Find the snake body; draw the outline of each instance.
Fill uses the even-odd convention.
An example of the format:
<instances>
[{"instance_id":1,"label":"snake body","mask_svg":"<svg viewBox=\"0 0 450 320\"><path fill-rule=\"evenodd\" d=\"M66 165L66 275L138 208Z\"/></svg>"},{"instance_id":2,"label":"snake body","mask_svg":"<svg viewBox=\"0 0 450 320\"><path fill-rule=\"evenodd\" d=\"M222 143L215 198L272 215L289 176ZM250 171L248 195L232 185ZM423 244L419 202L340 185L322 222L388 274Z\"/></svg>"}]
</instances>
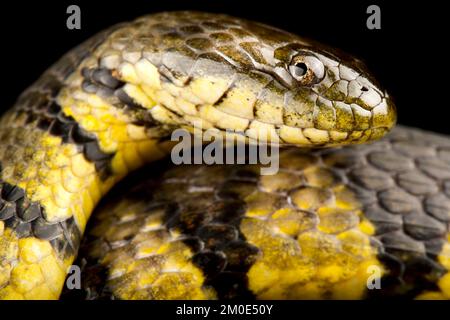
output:
<instances>
[{"instance_id":1,"label":"snake body","mask_svg":"<svg viewBox=\"0 0 450 320\"><path fill-rule=\"evenodd\" d=\"M392 101L358 61L335 50L272 27L223 15L194 12L171 12L146 16L101 32L64 56L19 97L18 102L0 119L0 299L58 299L63 289L66 275L77 254L87 222L95 206L118 181L145 164L165 157L174 145L169 136L176 129L213 129L219 134L232 132L233 138L256 144L265 137L287 147L280 152L280 172L270 176L259 176L258 166L185 166L162 169L155 164L144 169L154 175L115 188L117 197L98 210L82 247L78 264L83 266L83 293L87 298L156 299L190 298L199 299L252 297L272 299L384 297L394 295L424 298L450 298L449 198L448 185L450 139L408 128L396 128L388 137L369 145L354 145L382 138L395 124L396 114Z\"/></svg>"}]
</instances>

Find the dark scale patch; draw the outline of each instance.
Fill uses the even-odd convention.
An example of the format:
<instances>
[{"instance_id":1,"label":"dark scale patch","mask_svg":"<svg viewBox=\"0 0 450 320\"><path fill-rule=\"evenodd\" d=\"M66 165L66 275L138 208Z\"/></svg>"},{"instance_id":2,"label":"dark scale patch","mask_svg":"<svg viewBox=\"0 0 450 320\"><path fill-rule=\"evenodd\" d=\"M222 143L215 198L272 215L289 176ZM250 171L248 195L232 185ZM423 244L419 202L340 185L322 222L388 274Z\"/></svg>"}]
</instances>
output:
<instances>
[{"instance_id":1,"label":"dark scale patch","mask_svg":"<svg viewBox=\"0 0 450 320\"><path fill-rule=\"evenodd\" d=\"M211 223L211 224L206 225L199 228L196 233L197 233L198 237L204 241L206 247L214 250L222 247L229 242L237 239L239 235L235 227L230 225L222 224L215 224Z\"/></svg>"},{"instance_id":2,"label":"dark scale patch","mask_svg":"<svg viewBox=\"0 0 450 320\"><path fill-rule=\"evenodd\" d=\"M53 93L46 93L32 88L20 97L17 104L18 108L17 115L18 119L24 113L27 117L25 123L31 126L33 125L42 131L46 131L51 135L62 138L62 143L75 144L80 152L82 152L87 160L94 163L97 170L102 178L106 178L111 175L110 162L114 155L113 153L105 153L100 148L96 137L80 127L76 120L69 116L65 115L53 96ZM51 80L51 91L59 91L64 84L60 81L58 85L54 80ZM96 74L96 79L108 83L112 82L106 79L103 73ZM45 76L39 81L43 82L42 86L46 89L48 89L46 78Z\"/></svg>"},{"instance_id":3,"label":"dark scale patch","mask_svg":"<svg viewBox=\"0 0 450 320\"><path fill-rule=\"evenodd\" d=\"M255 298L248 288L247 273L260 253L259 249L247 242L239 229L240 223L246 211L246 205L241 198L248 188L256 188L257 179L253 174L239 167L228 179L228 183L219 177L223 166L212 166L210 167L200 167L200 172L169 170L166 177L152 181L149 177L155 178L155 174L165 170L142 170L133 174L120 186L112 190L108 199L126 198L133 203L145 202L149 203L148 212L162 209L164 213L163 221L167 230L177 230L181 235L181 241L193 251L192 262L202 270L206 279L204 285L213 287L220 298L228 299L239 298ZM86 297L103 298L108 298L108 290L105 291L105 282L99 283L94 276L94 280L83 280L83 286ZM98 247L103 240L95 237L85 241L82 247L80 256L90 259L89 251L92 245ZM96 272L105 270L95 257L88 262L87 272ZM206 186L213 188L211 192L203 192L189 191L189 185L201 187ZM174 178L191 180L190 184L174 182ZM237 188L242 194L231 195L231 188ZM130 191L124 195L123 191L129 187ZM104 252L109 252L110 248L105 247ZM134 241L130 238L123 241ZM208 173L203 172L205 168ZM215 172L214 176L210 175Z\"/></svg>"},{"instance_id":4,"label":"dark scale patch","mask_svg":"<svg viewBox=\"0 0 450 320\"><path fill-rule=\"evenodd\" d=\"M34 237L44 240L48 240L56 251L63 259L75 255L78 250L81 234L73 218L70 218L62 222L54 223L50 223L45 220L45 214L44 210L39 203L30 201L25 194L23 189L0 180L0 221L4 222L6 228L12 229L18 238Z\"/></svg>"},{"instance_id":5,"label":"dark scale patch","mask_svg":"<svg viewBox=\"0 0 450 320\"><path fill-rule=\"evenodd\" d=\"M349 185L356 185L352 187L363 206L363 213L375 227L375 238L380 242L378 258L385 266L388 272L381 280L381 290L368 290L368 298L382 298L400 295L405 298L412 298L425 291L439 291L436 283L446 272L444 267L439 264L437 258L441 251L449 229L448 208L450 208L450 199L441 190L446 174L437 175L437 171L450 171L450 163L441 161L435 156L441 142L437 139L410 129L396 128L391 134L380 142L360 148L346 148L340 153L340 157L354 157L358 155L366 160L353 169L341 168L349 179Z\"/></svg>"},{"instance_id":6,"label":"dark scale patch","mask_svg":"<svg viewBox=\"0 0 450 320\"><path fill-rule=\"evenodd\" d=\"M378 251L378 258L388 272L381 278L381 290L368 290L366 297L371 298L403 297L413 298L425 290L437 291L436 282L446 271L438 262L437 257L441 252L449 226L448 212L449 198L442 188L448 179L444 176L439 179L432 177L424 171L434 174L436 166L442 167L441 163L435 164L430 160L417 162L413 156L406 154L407 166L389 163L399 151L392 148L394 141L404 140L404 144L414 141L435 149L433 139L423 142L421 134L412 139L409 133L414 130L398 128L387 138L374 144L337 149L311 151L312 163L320 163L344 178L343 182L349 190L353 191L362 207L363 214L375 227L375 233L371 238L371 243ZM248 192L255 189L259 179L258 175L242 166L185 166L169 167L161 162L158 166L141 170L116 188L116 193L108 200L117 199L109 209L99 212L106 216L125 199L134 203L148 203L149 212L154 212L155 206L163 206L163 217L166 229L175 230L182 235L181 239L193 252L192 262L203 270L206 280L205 284L214 288L220 298L254 298L248 287L247 273L261 253L259 249L247 242L238 228L247 209L244 199ZM289 153L289 163L282 155L282 167L294 170L303 170L304 166L296 161L296 153ZM96 252L109 252L111 248L96 245ZM105 242L99 235L91 243ZM405 187L406 180L417 185ZM122 193L136 185L133 192ZM89 292L97 292L94 284ZM94 268L100 261L96 260L92 263ZM88 247L84 256L90 256ZM433 185L440 187L438 192ZM399 138L405 132L405 138Z\"/></svg>"},{"instance_id":7,"label":"dark scale patch","mask_svg":"<svg viewBox=\"0 0 450 320\"><path fill-rule=\"evenodd\" d=\"M218 99L213 105L214 106L218 106L224 102L227 98L229 94L235 87L235 85L233 81Z\"/></svg>"},{"instance_id":8,"label":"dark scale patch","mask_svg":"<svg viewBox=\"0 0 450 320\"><path fill-rule=\"evenodd\" d=\"M176 67L177 62L175 62L171 60L167 61L166 60L166 64L163 64L159 67L160 79L163 83L171 83L179 87L183 87L189 85L193 78L189 75L185 75L181 72L177 71L174 67ZM190 49L185 49L188 50Z\"/></svg>"},{"instance_id":9,"label":"dark scale patch","mask_svg":"<svg viewBox=\"0 0 450 320\"><path fill-rule=\"evenodd\" d=\"M67 300L109 300L114 296L107 284L108 282L108 268L105 266L98 263L95 258L91 257L89 254L93 249L94 246L99 242L104 252L106 252L111 249L106 243L99 239L94 239L87 233L81 240L80 249L78 253L78 258L73 264L80 267L82 276L81 290L72 290L64 286L60 299ZM60 246L65 246L64 242L59 239L55 240Z\"/></svg>"},{"instance_id":10,"label":"dark scale patch","mask_svg":"<svg viewBox=\"0 0 450 320\"><path fill-rule=\"evenodd\" d=\"M182 240L193 252L192 262L202 270L205 276L205 286L212 286L218 294L219 298L231 299L236 298L254 298L248 287L247 273L250 268L260 253L259 249L247 242L239 229L241 221L246 211L245 201L241 200L245 190L256 187L257 180L253 174L238 166L234 174L227 173L228 179L223 181L223 166L200 167L198 172L190 167L184 171L172 170L158 183L142 183L124 196L122 192L118 192L121 198L126 198L135 203L146 201L151 204L148 209L152 213L157 207L164 210L163 222L168 230L175 230L182 234ZM212 191L202 192L190 191L186 189L190 186L207 186L212 187ZM145 181L141 172L132 175L127 181ZM184 180L188 179L191 183L174 183L174 177ZM215 178L204 181L205 177L212 177L213 171ZM229 188L233 191L228 193L223 190ZM98 261L93 261L92 266L98 265ZM153 170L141 170L145 172L156 172ZM117 190L124 190L125 184ZM86 288L90 288L91 284L86 283ZM135 185L128 182L129 187ZM93 284L92 290L97 290Z\"/></svg>"},{"instance_id":11,"label":"dark scale patch","mask_svg":"<svg viewBox=\"0 0 450 320\"><path fill-rule=\"evenodd\" d=\"M181 201L176 205L172 205L167 208L165 218L167 228L173 228L178 230L188 237L184 242L196 253L191 261L203 271L206 278L205 285L214 287L220 299L253 298L253 294L248 290L248 280L246 274L259 253L259 249L248 243L240 232L239 227L242 218L246 210L244 201L238 199L250 188L255 189L255 181L236 180L226 182L216 189L215 194L200 195L198 199L192 194L192 198ZM203 205L201 198L205 197L207 205ZM192 242L191 237L195 237L196 241ZM236 190L231 193L231 189ZM198 241L202 242L200 246Z\"/></svg>"},{"instance_id":12,"label":"dark scale patch","mask_svg":"<svg viewBox=\"0 0 450 320\"><path fill-rule=\"evenodd\" d=\"M390 272L381 278L381 290L369 290L369 298L373 299L377 299L381 298L385 299L393 298L412 299L424 291L440 291L436 283L442 275L445 274L445 269L433 260L425 256L401 250L387 250L388 252L379 253L378 258Z\"/></svg>"},{"instance_id":13,"label":"dark scale patch","mask_svg":"<svg viewBox=\"0 0 450 320\"><path fill-rule=\"evenodd\" d=\"M104 97L112 96L115 90L124 85L124 83L112 76L112 72L105 68L83 68L82 73L84 80L82 83L82 89L87 92L97 94Z\"/></svg>"},{"instance_id":14,"label":"dark scale patch","mask_svg":"<svg viewBox=\"0 0 450 320\"><path fill-rule=\"evenodd\" d=\"M15 106L18 115L27 114L26 125L36 121L39 129L46 130L50 127L51 121L60 111L59 107L56 105L55 100L68 77L74 72L82 61L102 43L109 34L119 27L119 24L99 33L95 36L87 40L67 53L50 68L28 89L20 96Z\"/></svg>"},{"instance_id":15,"label":"dark scale patch","mask_svg":"<svg viewBox=\"0 0 450 320\"><path fill-rule=\"evenodd\" d=\"M76 265L81 267L82 280L82 286L81 290L73 289L69 289L68 286L64 286L61 294L60 299L65 300L73 300L77 301L82 300L111 300L113 294L108 286L106 285L108 277L108 269L102 265L93 263L84 258L78 260ZM82 256L87 256L84 252L80 252ZM84 285L88 283L88 288Z\"/></svg>"},{"instance_id":16,"label":"dark scale patch","mask_svg":"<svg viewBox=\"0 0 450 320\"><path fill-rule=\"evenodd\" d=\"M227 258L224 253L220 252L213 251L207 250L202 251L197 253L193 256L192 260L194 264L201 268L208 278L216 278L219 274L223 272L227 264Z\"/></svg>"},{"instance_id":17,"label":"dark scale patch","mask_svg":"<svg viewBox=\"0 0 450 320\"><path fill-rule=\"evenodd\" d=\"M154 120L148 110L137 103L123 90L125 83L119 80L113 76L113 72L108 69L99 67L97 68L84 68L81 72L84 79L81 86L84 91L88 93L96 94L104 98L116 97L120 103L113 103L114 106L122 109L134 119L135 119L132 123L139 126L143 126L147 128L152 128L157 126L158 122Z\"/></svg>"},{"instance_id":18,"label":"dark scale patch","mask_svg":"<svg viewBox=\"0 0 450 320\"><path fill-rule=\"evenodd\" d=\"M127 106L132 109L137 109L142 108L142 109L144 108L134 102L134 100L121 88L115 91L115 93L116 97L126 106Z\"/></svg>"},{"instance_id":19,"label":"dark scale patch","mask_svg":"<svg viewBox=\"0 0 450 320\"><path fill-rule=\"evenodd\" d=\"M77 147L84 155L87 160L94 163L97 171L103 179L105 179L112 174L110 161L114 157L114 153L106 153L101 150L97 138L79 126L77 122L71 117L65 116L61 111L53 118L47 118L39 123L43 128L47 127L48 132L52 135L62 138L63 143L75 144Z\"/></svg>"}]
</instances>

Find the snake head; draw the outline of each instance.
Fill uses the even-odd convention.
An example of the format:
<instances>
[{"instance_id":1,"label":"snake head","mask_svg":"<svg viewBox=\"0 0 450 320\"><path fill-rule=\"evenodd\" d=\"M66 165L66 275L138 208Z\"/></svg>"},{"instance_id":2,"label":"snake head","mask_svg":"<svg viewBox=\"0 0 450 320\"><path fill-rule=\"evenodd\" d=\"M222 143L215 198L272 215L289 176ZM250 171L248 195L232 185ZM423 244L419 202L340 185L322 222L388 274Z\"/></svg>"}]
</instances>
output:
<instances>
[{"instance_id":1,"label":"snake head","mask_svg":"<svg viewBox=\"0 0 450 320\"><path fill-rule=\"evenodd\" d=\"M316 43L304 42L291 44L277 48L273 55L275 63L272 73L283 87L288 88L283 94L283 123L278 130L282 142L315 147L340 145L352 143L361 143L380 138L384 135L396 124L396 108L390 97L376 82L362 62L337 50L330 50Z\"/></svg>"},{"instance_id":2,"label":"snake head","mask_svg":"<svg viewBox=\"0 0 450 320\"><path fill-rule=\"evenodd\" d=\"M204 129L212 128L221 131L231 131L251 139L259 140L277 138L278 143L308 147L323 147L364 142L380 138L394 126L396 119L396 111L393 102L357 60L313 42L269 26L228 16L194 12L179 12L154 15L137 19L132 41L124 42L120 40L129 36L129 29L119 30L111 41L113 49L120 48L124 57L131 57L132 63L125 61L116 65L120 80L131 83L124 88L135 101L144 101L143 105L157 121L191 126L200 123ZM142 91L156 103L147 103L137 95ZM104 56L105 64L119 60ZM102 50L106 53L115 50Z\"/></svg>"}]
</instances>

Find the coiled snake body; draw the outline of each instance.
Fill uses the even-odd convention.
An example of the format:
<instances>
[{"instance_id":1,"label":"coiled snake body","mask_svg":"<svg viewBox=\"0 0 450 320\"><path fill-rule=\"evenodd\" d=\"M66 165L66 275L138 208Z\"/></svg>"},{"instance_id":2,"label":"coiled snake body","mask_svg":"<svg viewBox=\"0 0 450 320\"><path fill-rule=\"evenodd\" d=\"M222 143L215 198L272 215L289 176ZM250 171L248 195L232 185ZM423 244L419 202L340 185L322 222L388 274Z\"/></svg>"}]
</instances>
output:
<instances>
[{"instance_id":1,"label":"coiled snake body","mask_svg":"<svg viewBox=\"0 0 450 320\"><path fill-rule=\"evenodd\" d=\"M375 144L346 146L379 139L395 125L396 113L392 101L367 73L359 61L315 43L274 28L228 16L194 12L175 12L150 15L106 30L71 51L41 76L0 120L0 299L56 299L62 292L68 268L75 260L88 219L97 203L121 179L144 164L165 157L173 145L169 136L174 129L214 128L220 133L233 131L235 138L256 144L263 136L276 137L285 148L280 151L280 171L274 175L261 176L257 165L176 166L167 168L162 163L149 165L137 177L119 185L97 212L83 241L77 264L82 266L83 297L133 299L205 299L247 297L273 299L325 298L353 299L399 295L414 298L450 298L450 256L449 233L450 209L450 139L401 126ZM70 297L74 293L66 290L63 296Z\"/></svg>"}]
</instances>

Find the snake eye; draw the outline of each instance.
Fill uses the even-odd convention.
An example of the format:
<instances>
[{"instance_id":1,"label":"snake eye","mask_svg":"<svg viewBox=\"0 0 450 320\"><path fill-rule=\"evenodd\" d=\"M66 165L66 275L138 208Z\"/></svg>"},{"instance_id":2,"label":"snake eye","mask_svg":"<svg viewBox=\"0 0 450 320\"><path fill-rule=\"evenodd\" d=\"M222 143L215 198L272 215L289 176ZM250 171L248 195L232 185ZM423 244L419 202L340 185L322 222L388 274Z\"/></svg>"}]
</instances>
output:
<instances>
[{"instance_id":1,"label":"snake eye","mask_svg":"<svg viewBox=\"0 0 450 320\"><path fill-rule=\"evenodd\" d=\"M314 56L310 55L298 55L294 56L289 67L289 71L293 78L298 81L302 85L311 85L316 83L320 81L324 76L325 72L323 63L319 59Z\"/></svg>"},{"instance_id":2,"label":"snake eye","mask_svg":"<svg viewBox=\"0 0 450 320\"><path fill-rule=\"evenodd\" d=\"M298 80L306 74L308 70L308 68L305 63L301 62L298 62L292 66L290 66L290 70L293 76Z\"/></svg>"}]
</instances>

